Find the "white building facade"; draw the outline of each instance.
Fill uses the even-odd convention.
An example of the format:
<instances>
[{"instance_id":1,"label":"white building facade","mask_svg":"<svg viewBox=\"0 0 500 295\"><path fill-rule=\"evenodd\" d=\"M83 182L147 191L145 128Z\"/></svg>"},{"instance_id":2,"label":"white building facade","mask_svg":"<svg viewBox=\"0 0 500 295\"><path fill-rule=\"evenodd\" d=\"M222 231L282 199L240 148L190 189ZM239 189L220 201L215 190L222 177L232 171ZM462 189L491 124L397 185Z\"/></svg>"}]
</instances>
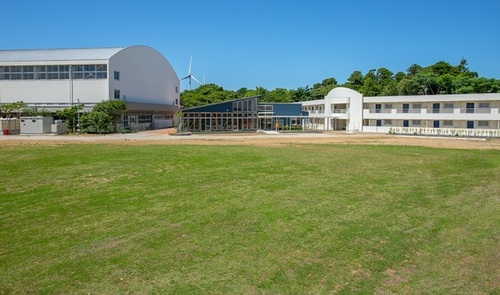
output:
<instances>
[{"instance_id":1,"label":"white building facade","mask_svg":"<svg viewBox=\"0 0 500 295\"><path fill-rule=\"evenodd\" d=\"M179 108L179 78L170 64L158 51L146 46L133 46L122 48L53 49L43 50L0 50L0 104L22 101L28 106L53 112L81 103L89 110L98 103L106 100L121 99L127 103L127 110L122 117L122 123L127 127L138 130L154 128L161 128L173 125L174 114Z\"/></svg>"},{"instance_id":2,"label":"white building facade","mask_svg":"<svg viewBox=\"0 0 500 295\"><path fill-rule=\"evenodd\" d=\"M354 132L373 132L405 134L464 136L500 137L500 93L475 94L436 95L366 97L355 91L341 86L330 91L323 100L319 100L302 102L303 111L309 111L310 124L312 128L320 130L344 130Z\"/></svg>"}]
</instances>

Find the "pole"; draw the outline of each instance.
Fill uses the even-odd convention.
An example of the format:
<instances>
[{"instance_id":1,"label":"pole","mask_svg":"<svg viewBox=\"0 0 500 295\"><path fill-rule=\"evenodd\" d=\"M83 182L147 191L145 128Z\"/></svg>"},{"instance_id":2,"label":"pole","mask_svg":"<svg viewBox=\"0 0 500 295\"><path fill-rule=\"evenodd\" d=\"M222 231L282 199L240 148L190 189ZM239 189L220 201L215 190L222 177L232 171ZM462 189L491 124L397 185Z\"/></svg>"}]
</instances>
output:
<instances>
[{"instance_id":1,"label":"pole","mask_svg":"<svg viewBox=\"0 0 500 295\"><path fill-rule=\"evenodd\" d=\"M72 65L69 65L69 74L70 86L69 84L70 90L70 106L73 107L73 99L74 101L73 94L73 86L72 69ZM76 133L76 126L73 121L73 133ZM73 120L75 119L73 116Z\"/></svg>"},{"instance_id":2,"label":"pole","mask_svg":"<svg viewBox=\"0 0 500 295\"><path fill-rule=\"evenodd\" d=\"M77 131L79 134L80 130L80 125L79 127L80 123L80 102L78 98L77 100L78 104L77 115Z\"/></svg>"}]
</instances>

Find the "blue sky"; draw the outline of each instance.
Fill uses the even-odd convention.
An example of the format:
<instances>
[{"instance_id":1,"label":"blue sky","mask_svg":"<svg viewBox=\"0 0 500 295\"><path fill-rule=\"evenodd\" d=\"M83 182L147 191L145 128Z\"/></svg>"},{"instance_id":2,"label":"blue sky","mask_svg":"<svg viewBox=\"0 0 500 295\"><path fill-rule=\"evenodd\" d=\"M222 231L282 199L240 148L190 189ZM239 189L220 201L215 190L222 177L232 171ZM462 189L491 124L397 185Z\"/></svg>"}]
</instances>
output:
<instances>
[{"instance_id":1,"label":"blue sky","mask_svg":"<svg viewBox=\"0 0 500 295\"><path fill-rule=\"evenodd\" d=\"M393 72L404 71L412 64L427 66L442 60L456 66L462 57L466 57L470 69L487 78L500 78L500 1L496 0L445 0L390 0L368 1L300 0L290 1L274 0L207 1L191 0L165 1L89 0L85 1L25 0L21 1L5 1L2 5L2 28L0 32L0 49L80 48L95 47L116 47L136 45L147 45L157 50L167 58L181 79L187 74L190 56L193 57L192 74L200 80L219 85L231 91L244 87L251 89L261 86L271 90L279 87L290 89L312 85L330 77L335 78L343 84L353 71L359 70L365 73L369 70L385 67ZM187 81L182 81L180 89L187 89Z\"/></svg>"}]
</instances>

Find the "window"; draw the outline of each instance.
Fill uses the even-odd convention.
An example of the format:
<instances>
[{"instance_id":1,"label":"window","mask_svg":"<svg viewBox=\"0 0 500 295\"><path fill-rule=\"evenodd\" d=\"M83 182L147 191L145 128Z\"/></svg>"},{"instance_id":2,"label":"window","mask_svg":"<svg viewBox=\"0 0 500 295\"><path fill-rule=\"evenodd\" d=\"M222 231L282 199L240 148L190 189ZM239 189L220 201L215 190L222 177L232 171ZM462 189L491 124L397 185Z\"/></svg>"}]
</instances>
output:
<instances>
[{"instance_id":1,"label":"window","mask_svg":"<svg viewBox=\"0 0 500 295\"><path fill-rule=\"evenodd\" d=\"M420 126L421 124L421 120L412 120L412 125L416 126Z\"/></svg>"},{"instance_id":2,"label":"window","mask_svg":"<svg viewBox=\"0 0 500 295\"><path fill-rule=\"evenodd\" d=\"M444 106L444 108L454 108L454 104L452 103L445 103Z\"/></svg>"},{"instance_id":3,"label":"window","mask_svg":"<svg viewBox=\"0 0 500 295\"><path fill-rule=\"evenodd\" d=\"M273 105L259 105L258 107L258 111L261 112L273 112Z\"/></svg>"},{"instance_id":4,"label":"window","mask_svg":"<svg viewBox=\"0 0 500 295\"><path fill-rule=\"evenodd\" d=\"M385 104L384 107L386 109L392 109L392 104Z\"/></svg>"},{"instance_id":5,"label":"window","mask_svg":"<svg viewBox=\"0 0 500 295\"><path fill-rule=\"evenodd\" d=\"M138 115L138 123L151 123L152 121L152 115Z\"/></svg>"},{"instance_id":6,"label":"window","mask_svg":"<svg viewBox=\"0 0 500 295\"><path fill-rule=\"evenodd\" d=\"M384 125L392 125L392 120L384 120Z\"/></svg>"},{"instance_id":7,"label":"window","mask_svg":"<svg viewBox=\"0 0 500 295\"><path fill-rule=\"evenodd\" d=\"M45 80L70 79L70 71L72 79L107 79L107 65L40 65L38 66L0 66L0 80Z\"/></svg>"},{"instance_id":8,"label":"window","mask_svg":"<svg viewBox=\"0 0 500 295\"><path fill-rule=\"evenodd\" d=\"M478 126L483 127L488 127L489 125L489 121L478 121Z\"/></svg>"},{"instance_id":9,"label":"window","mask_svg":"<svg viewBox=\"0 0 500 295\"><path fill-rule=\"evenodd\" d=\"M418 103L416 103L412 105L413 109L421 109L422 108L420 103L416 104Z\"/></svg>"},{"instance_id":10,"label":"window","mask_svg":"<svg viewBox=\"0 0 500 295\"><path fill-rule=\"evenodd\" d=\"M114 80L120 80L120 72L118 71L114 71Z\"/></svg>"},{"instance_id":11,"label":"window","mask_svg":"<svg viewBox=\"0 0 500 295\"><path fill-rule=\"evenodd\" d=\"M490 103L479 103L479 108L490 108Z\"/></svg>"},{"instance_id":12,"label":"window","mask_svg":"<svg viewBox=\"0 0 500 295\"><path fill-rule=\"evenodd\" d=\"M175 93L178 93L178 86L176 86L175 89Z\"/></svg>"},{"instance_id":13,"label":"window","mask_svg":"<svg viewBox=\"0 0 500 295\"><path fill-rule=\"evenodd\" d=\"M175 105L178 105L178 99L175 99Z\"/></svg>"},{"instance_id":14,"label":"window","mask_svg":"<svg viewBox=\"0 0 500 295\"><path fill-rule=\"evenodd\" d=\"M120 90L116 90L115 88L114 93L114 98L116 99L120 99Z\"/></svg>"},{"instance_id":15,"label":"window","mask_svg":"<svg viewBox=\"0 0 500 295\"><path fill-rule=\"evenodd\" d=\"M444 120L443 122L443 126L453 126L453 121L449 120Z\"/></svg>"}]
</instances>

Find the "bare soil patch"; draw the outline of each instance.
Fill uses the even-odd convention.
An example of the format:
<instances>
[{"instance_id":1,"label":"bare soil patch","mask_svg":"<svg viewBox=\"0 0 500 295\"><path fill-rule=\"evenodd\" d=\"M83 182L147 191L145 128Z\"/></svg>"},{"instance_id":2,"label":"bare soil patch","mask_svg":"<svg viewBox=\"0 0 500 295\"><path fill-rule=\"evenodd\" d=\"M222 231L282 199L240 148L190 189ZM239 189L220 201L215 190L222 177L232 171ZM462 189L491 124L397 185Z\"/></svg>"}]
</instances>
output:
<instances>
[{"instance_id":1,"label":"bare soil patch","mask_svg":"<svg viewBox=\"0 0 500 295\"><path fill-rule=\"evenodd\" d=\"M37 145L42 144L47 145L71 143L82 143L131 144L192 145L244 145L267 146L277 146L293 144L350 144L373 145L420 146L439 148L466 149L487 149L500 150L500 139L459 138L449 137L405 136L368 133L329 132L317 133L282 133L278 135L268 135L260 132L248 133L218 133L196 134L184 136L173 136L175 129L163 129L129 134L99 135L70 135L54 136L50 135L38 136L0 136L0 145L32 144Z\"/></svg>"}]
</instances>

